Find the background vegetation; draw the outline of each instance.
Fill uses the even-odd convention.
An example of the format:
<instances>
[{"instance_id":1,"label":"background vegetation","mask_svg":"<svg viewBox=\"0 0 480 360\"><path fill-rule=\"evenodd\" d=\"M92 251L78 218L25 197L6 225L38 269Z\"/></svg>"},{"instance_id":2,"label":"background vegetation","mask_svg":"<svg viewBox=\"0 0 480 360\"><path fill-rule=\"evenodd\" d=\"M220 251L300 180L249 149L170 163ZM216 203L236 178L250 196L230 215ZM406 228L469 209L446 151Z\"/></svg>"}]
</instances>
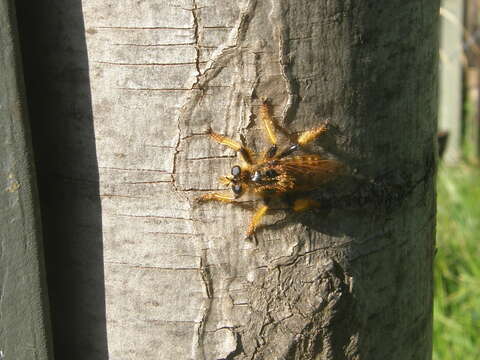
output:
<instances>
[{"instance_id":1,"label":"background vegetation","mask_svg":"<svg viewBox=\"0 0 480 360\"><path fill-rule=\"evenodd\" d=\"M440 166L438 177L437 252L435 259L434 341L434 360L467 360L480 359L480 252L478 241L480 234L480 170L478 166L470 165L464 163L453 167Z\"/></svg>"},{"instance_id":2,"label":"background vegetation","mask_svg":"<svg viewBox=\"0 0 480 360\"><path fill-rule=\"evenodd\" d=\"M447 145L438 175L437 249L434 272L435 282L434 313L434 360L480 360L480 249L479 245L480 233L480 0L441 0L440 82L439 131L446 135Z\"/></svg>"}]
</instances>

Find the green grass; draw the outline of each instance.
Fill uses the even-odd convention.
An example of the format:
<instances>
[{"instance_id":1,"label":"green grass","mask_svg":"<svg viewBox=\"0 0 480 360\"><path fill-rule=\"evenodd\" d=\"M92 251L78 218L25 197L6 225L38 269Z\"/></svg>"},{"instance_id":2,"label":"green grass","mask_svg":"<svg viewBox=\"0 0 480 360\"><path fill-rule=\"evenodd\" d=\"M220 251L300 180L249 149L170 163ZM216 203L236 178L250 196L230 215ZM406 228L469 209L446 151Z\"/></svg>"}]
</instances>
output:
<instances>
[{"instance_id":1,"label":"green grass","mask_svg":"<svg viewBox=\"0 0 480 360\"><path fill-rule=\"evenodd\" d=\"M445 167L440 169L438 177L437 252L435 259L435 271L434 275L435 287L434 314L434 360L475 360L480 359L480 183L480 169L465 165L452 168Z\"/></svg>"}]
</instances>

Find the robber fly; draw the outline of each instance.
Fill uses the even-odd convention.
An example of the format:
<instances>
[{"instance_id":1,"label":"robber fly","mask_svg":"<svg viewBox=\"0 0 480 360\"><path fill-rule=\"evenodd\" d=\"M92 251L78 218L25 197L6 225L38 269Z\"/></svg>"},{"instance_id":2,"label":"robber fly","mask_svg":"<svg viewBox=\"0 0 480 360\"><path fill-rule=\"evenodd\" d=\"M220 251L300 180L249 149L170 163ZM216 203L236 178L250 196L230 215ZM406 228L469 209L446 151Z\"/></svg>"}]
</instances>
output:
<instances>
[{"instance_id":1,"label":"robber fly","mask_svg":"<svg viewBox=\"0 0 480 360\"><path fill-rule=\"evenodd\" d=\"M258 154L238 142L209 130L209 134L213 140L234 150L239 154L242 161L242 165L236 165L231 168L231 176L225 176L220 178L221 183L231 188L231 193L210 193L197 198L198 202L215 201L230 203L237 203L237 199L247 193L253 193L262 199L263 203L254 214L247 231L247 236L253 235L263 216L267 213L271 200L276 197L284 198L296 192L305 192L313 190L331 181L345 170L344 164L335 160L323 158L316 154L295 154L327 131L326 124L301 133L297 136L289 135L292 143L280 149L277 143L276 127L273 120L271 106L265 98L259 108L259 115L271 146L266 152ZM297 211L303 211L319 205L317 201L306 198L297 198L292 203L292 210Z\"/></svg>"}]
</instances>

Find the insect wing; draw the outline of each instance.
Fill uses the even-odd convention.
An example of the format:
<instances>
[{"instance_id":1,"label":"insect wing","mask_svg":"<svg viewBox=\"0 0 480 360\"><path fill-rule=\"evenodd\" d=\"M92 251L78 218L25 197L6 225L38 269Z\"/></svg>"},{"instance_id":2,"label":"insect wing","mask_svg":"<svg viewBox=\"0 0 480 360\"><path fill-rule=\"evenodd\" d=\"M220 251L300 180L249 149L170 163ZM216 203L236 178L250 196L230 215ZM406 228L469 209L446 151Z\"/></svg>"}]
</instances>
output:
<instances>
[{"instance_id":1,"label":"insect wing","mask_svg":"<svg viewBox=\"0 0 480 360\"><path fill-rule=\"evenodd\" d=\"M344 171L344 165L337 161L329 159L324 159L317 156L302 156L298 157L294 157L283 160L281 166L284 172L295 179L295 190L308 190L313 188L316 186L327 183L339 175Z\"/></svg>"}]
</instances>

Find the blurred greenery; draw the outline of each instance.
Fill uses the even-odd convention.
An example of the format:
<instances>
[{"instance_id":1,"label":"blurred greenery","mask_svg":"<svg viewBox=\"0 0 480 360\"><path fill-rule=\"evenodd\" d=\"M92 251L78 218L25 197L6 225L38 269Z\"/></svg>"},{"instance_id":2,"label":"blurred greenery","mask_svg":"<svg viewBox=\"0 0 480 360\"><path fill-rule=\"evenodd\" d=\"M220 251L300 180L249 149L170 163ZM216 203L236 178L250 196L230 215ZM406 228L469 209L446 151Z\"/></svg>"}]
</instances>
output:
<instances>
[{"instance_id":1,"label":"blurred greenery","mask_svg":"<svg viewBox=\"0 0 480 360\"><path fill-rule=\"evenodd\" d=\"M435 270L434 274L435 288L434 313L434 360L467 360L480 359L480 249L478 240L480 236L480 168L464 164L454 167L441 167L438 176L437 251L435 259Z\"/></svg>"}]
</instances>

